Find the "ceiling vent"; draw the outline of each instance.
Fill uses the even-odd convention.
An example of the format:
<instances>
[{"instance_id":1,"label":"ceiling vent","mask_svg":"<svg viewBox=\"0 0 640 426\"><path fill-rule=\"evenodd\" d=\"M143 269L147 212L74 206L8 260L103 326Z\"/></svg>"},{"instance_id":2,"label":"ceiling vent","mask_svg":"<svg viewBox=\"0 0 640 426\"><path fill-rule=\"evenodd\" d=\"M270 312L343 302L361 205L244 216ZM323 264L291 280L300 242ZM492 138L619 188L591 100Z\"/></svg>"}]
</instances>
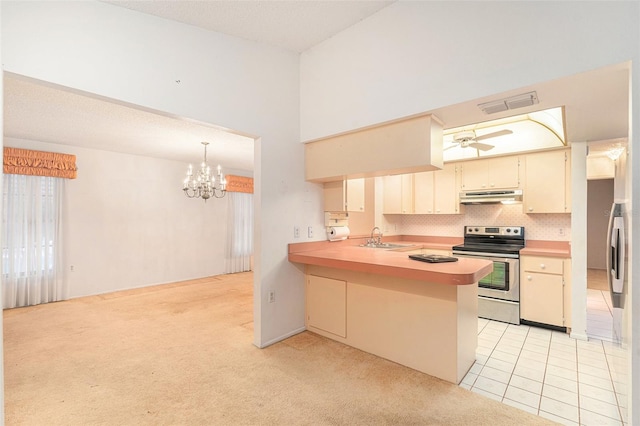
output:
<instances>
[{"instance_id":1,"label":"ceiling vent","mask_svg":"<svg viewBox=\"0 0 640 426\"><path fill-rule=\"evenodd\" d=\"M535 91L514 96L500 100L479 104L478 107L486 114L492 114L508 110L515 109L538 104L538 100L537 93Z\"/></svg>"}]
</instances>

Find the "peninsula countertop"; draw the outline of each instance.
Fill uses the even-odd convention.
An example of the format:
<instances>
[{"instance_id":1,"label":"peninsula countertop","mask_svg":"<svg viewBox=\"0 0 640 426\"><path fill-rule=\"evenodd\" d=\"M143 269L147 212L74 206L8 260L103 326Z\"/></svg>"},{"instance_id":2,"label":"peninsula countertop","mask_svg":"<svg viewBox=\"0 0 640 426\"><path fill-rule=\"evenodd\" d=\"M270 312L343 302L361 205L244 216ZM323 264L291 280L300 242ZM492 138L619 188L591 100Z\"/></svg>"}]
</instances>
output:
<instances>
[{"instance_id":1,"label":"peninsula countertop","mask_svg":"<svg viewBox=\"0 0 640 426\"><path fill-rule=\"evenodd\" d=\"M346 241L337 242L294 243L289 245L288 259L290 262L348 270L449 285L472 285L493 271L493 262L484 259L460 258L457 262L439 263L430 263L413 260L408 258L408 251L418 251L424 246L424 242L414 242L404 240L395 242L407 246L399 249L387 249L364 247Z\"/></svg>"}]
</instances>

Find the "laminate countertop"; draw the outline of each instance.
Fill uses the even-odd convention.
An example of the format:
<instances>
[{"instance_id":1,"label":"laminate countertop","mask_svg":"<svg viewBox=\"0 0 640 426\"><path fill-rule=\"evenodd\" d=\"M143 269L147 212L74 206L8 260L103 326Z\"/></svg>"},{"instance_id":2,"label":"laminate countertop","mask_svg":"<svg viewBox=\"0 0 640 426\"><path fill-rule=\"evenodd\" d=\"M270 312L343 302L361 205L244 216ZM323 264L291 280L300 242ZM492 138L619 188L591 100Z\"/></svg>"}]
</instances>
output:
<instances>
[{"instance_id":1,"label":"laminate countertop","mask_svg":"<svg viewBox=\"0 0 640 426\"><path fill-rule=\"evenodd\" d=\"M470 258L459 258L457 262L437 263L431 263L413 260L408 257L408 251L418 251L429 244L420 241L414 242L404 240L400 241L389 241L406 246L399 249L387 249L364 247L346 242L325 242L289 244L288 261L295 263L355 271L448 285L472 285L493 271L493 263L487 260Z\"/></svg>"}]
</instances>

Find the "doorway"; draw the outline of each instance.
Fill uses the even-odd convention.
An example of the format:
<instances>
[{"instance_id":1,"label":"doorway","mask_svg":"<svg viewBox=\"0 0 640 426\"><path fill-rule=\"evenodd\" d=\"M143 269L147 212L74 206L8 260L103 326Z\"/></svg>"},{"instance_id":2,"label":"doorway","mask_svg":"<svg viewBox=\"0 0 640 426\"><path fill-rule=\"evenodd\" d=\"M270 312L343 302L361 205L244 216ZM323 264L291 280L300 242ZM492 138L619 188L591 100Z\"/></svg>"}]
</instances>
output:
<instances>
[{"instance_id":1,"label":"doorway","mask_svg":"<svg viewBox=\"0 0 640 426\"><path fill-rule=\"evenodd\" d=\"M608 287L606 267L606 243L609 212L614 199L614 178L606 179L592 179L587 181L587 335L591 338L608 341L612 341L613 319L611 299Z\"/></svg>"}]
</instances>

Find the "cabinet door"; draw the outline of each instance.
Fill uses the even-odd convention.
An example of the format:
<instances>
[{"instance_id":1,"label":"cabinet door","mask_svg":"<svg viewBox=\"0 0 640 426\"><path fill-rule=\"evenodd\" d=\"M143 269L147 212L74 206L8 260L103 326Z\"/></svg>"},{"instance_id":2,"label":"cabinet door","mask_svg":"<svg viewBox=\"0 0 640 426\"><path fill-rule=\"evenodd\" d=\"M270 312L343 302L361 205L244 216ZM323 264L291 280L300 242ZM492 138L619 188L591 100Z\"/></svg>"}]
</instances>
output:
<instances>
[{"instance_id":1,"label":"cabinet door","mask_svg":"<svg viewBox=\"0 0 640 426\"><path fill-rule=\"evenodd\" d=\"M402 179L401 192L401 213L406 214L412 214L414 211L414 207L413 174L404 174L406 175L401 175Z\"/></svg>"},{"instance_id":2,"label":"cabinet door","mask_svg":"<svg viewBox=\"0 0 640 426\"><path fill-rule=\"evenodd\" d=\"M507 189L518 188L520 184L519 173L519 157L515 156L510 156L508 157L502 157L494 158L489 160L488 175L488 187L491 189Z\"/></svg>"},{"instance_id":3,"label":"cabinet door","mask_svg":"<svg viewBox=\"0 0 640 426\"><path fill-rule=\"evenodd\" d=\"M338 212L345 211L345 186L344 181L336 181L334 182L328 182L324 183L323 187L324 199L324 211L334 212Z\"/></svg>"},{"instance_id":4,"label":"cabinet door","mask_svg":"<svg viewBox=\"0 0 640 426\"><path fill-rule=\"evenodd\" d=\"M307 326L319 329L336 335L342 337L346 337L346 282L344 281L311 275L307 275L306 311L307 317Z\"/></svg>"},{"instance_id":5,"label":"cabinet door","mask_svg":"<svg viewBox=\"0 0 640 426\"><path fill-rule=\"evenodd\" d=\"M383 214L409 214L413 213L413 174L407 174L403 175L383 176Z\"/></svg>"},{"instance_id":6,"label":"cabinet door","mask_svg":"<svg viewBox=\"0 0 640 426\"><path fill-rule=\"evenodd\" d=\"M336 212L351 211L364 212L365 193L364 188L364 178L358 179L351 179L344 181L327 182L323 184L324 194L324 211Z\"/></svg>"},{"instance_id":7,"label":"cabinet door","mask_svg":"<svg viewBox=\"0 0 640 426\"><path fill-rule=\"evenodd\" d=\"M417 214L432 214L434 211L434 172L423 172L414 174L414 212Z\"/></svg>"},{"instance_id":8,"label":"cabinet door","mask_svg":"<svg viewBox=\"0 0 640 426\"><path fill-rule=\"evenodd\" d=\"M444 165L443 169L434 172L434 213L439 214L455 214L460 212L459 203L459 191L456 179L456 163L449 163Z\"/></svg>"},{"instance_id":9,"label":"cabinet door","mask_svg":"<svg viewBox=\"0 0 640 426\"><path fill-rule=\"evenodd\" d=\"M465 162L461 165L462 170L462 189L465 191L487 189L488 185L488 160L478 160Z\"/></svg>"},{"instance_id":10,"label":"cabinet door","mask_svg":"<svg viewBox=\"0 0 640 426\"><path fill-rule=\"evenodd\" d=\"M383 176L383 214L398 214L402 213L402 179L401 175L395 175L391 176Z\"/></svg>"},{"instance_id":11,"label":"cabinet door","mask_svg":"<svg viewBox=\"0 0 640 426\"><path fill-rule=\"evenodd\" d=\"M523 271L521 281L520 310L522 319L541 323L563 327L563 306L564 302L563 279L562 275L555 275L545 274Z\"/></svg>"},{"instance_id":12,"label":"cabinet door","mask_svg":"<svg viewBox=\"0 0 640 426\"><path fill-rule=\"evenodd\" d=\"M564 213L568 211L566 201L566 150L528 154L525 158L525 183L523 208L525 213Z\"/></svg>"},{"instance_id":13,"label":"cabinet door","mask_svg":"<svg viewBox=\"0 0 640 426\"><path fill-rule=\"evenodd\" d=\"M364 212L365 208L365 181L363 177L358 179L350 179L346 181L346 205L347 211L360 212Z\"/></svg>"}]
</instances>

